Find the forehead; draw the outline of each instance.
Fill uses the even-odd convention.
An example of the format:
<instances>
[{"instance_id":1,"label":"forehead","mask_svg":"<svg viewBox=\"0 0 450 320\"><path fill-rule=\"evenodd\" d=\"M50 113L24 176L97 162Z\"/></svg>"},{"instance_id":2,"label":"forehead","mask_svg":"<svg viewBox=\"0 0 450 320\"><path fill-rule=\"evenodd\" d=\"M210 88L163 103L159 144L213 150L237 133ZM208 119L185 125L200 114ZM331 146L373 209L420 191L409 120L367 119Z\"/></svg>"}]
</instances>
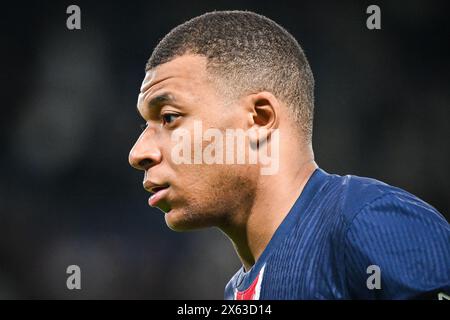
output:
<instances>
[{"instance_id":1,"label":"forehead","mask_svg":"<svg viewBox=\"0 0 450 320\"><path fill-rule=\"evenodd\" d=\"M197 91L193 89L201 90L207 83L206 63L207 61L205 57L194 55L183 55L146 72L146 74L141 86L140 91L141 94L149 95L161 89L165 89L177 91Z\"/></svg>"}]
</instances>

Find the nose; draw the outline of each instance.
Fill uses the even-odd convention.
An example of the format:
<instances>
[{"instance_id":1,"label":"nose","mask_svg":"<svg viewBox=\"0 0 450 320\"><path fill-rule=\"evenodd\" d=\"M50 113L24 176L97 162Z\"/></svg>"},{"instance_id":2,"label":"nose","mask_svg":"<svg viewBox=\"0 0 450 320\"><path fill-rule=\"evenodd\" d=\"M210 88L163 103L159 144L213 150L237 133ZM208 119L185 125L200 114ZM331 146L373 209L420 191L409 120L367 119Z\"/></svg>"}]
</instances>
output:
<instances>
[{"instance_id":1,"label":"nose","mask_svg":"<svg viewBox=\"0 0 450 320\"><path fill-rule=\"evenodd\" d=\"M146 133L147 130L143 132L134 145L129 154L129 162L131 166L139 170L148 170L153 166L161 162L161 153L159 149L156 145L150 133Z\"/></svg>"}]
</instances>

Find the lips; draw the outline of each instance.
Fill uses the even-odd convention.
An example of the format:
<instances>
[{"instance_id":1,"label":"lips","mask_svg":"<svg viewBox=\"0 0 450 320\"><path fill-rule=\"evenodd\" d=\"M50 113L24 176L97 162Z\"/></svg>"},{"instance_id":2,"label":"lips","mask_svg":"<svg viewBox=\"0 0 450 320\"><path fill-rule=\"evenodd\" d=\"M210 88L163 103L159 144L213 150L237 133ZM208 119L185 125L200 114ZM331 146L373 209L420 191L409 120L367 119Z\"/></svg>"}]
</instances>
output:
<instances>
[{"instance_id":1,"label":"lips","mask_svg":"<svg viewBox=\"0 0 450 320\"><path fill-rule=\"evenodd\" d=\"M156 193L162 190L167 188L169 186L158 186L151 189L152 194L153 193Z\"/></svg>"},{"instance_id":2,"label":"lips","mask_svg":"<svg viewBox=\"0 0 450 320\"><path fill-rule=\"evenodd\" d=\"M167 188L163 188L153 194L149 199L149 205L153 207L157 206L158 202L162 199L163 199L166 194L168 193L168 188L170 187L165 187Z\"/></svg>"},{"instance_id":3,"label":"lips","mask_svg":"<svg viewBox=\"0 0 450 320\"><path fill-rule=\"evenodd\" d=\"M152 183L152 182L148 180L144 182L144 187L145 189L153 194L149 199L149 205L153 207L157 206L158 202L165 197L169 190L168 190L170 186L167 184L158 184Z\"/></svg>"}]
</instances>

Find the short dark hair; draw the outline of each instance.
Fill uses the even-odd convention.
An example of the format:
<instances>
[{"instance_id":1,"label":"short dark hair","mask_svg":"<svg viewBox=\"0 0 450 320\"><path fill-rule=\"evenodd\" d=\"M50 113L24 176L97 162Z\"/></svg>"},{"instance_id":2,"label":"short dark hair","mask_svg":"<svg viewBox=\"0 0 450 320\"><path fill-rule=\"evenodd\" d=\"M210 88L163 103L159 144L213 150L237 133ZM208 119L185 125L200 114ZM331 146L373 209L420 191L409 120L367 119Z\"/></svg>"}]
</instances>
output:
<instances>
[{"instance_id":1,"label":"short dark hair","mask_svg":"<svg viewBox=\"0 0 450 320\"><path fill-rule=\"evenodd\" d=\"M176 27L165 36L156 47L146 65L146 71L152 69L177 57L188 53L201 55L207 58L207 71L220 75L220 81L225 80L226 85L233 89L234 94L238 90L240 94L257 90L266 90L271 92L286 104L295 120L303 132L307 141L311 142L314 105L314 80L312 72L304 52L294 37L282 27L267 17L248 11L213 11L194 18Z\"/></svg>"}]
</instances>

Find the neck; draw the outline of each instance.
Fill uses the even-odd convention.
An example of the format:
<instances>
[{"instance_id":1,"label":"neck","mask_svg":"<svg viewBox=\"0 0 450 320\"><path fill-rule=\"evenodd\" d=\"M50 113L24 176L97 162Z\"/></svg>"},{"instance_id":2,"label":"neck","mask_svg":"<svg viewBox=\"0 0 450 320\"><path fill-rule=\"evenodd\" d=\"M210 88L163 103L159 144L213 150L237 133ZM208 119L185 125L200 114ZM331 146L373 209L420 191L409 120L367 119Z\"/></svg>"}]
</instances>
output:
<instances>
[{"instance_id":1,"label":"neck","mask_svg":"<svg viewBox=\"0 0 450 320\"><path fill-rule=\"evenodd\" d=\"M252 267L261 255L275 232L289 212L292 207L300 195L313 172L318 167L314 160L312 149L310 148L302 155L308 155L301 158L292 156L284 158L288 160L280 164L279 174L268 176L263 176L259 182L256 196L252 207L249 212L243 212L237 215L239 221L234 221L225 227L221 229L231 240L240 259L244 267L247 271Z\"/></svg>"}]
</instances>

